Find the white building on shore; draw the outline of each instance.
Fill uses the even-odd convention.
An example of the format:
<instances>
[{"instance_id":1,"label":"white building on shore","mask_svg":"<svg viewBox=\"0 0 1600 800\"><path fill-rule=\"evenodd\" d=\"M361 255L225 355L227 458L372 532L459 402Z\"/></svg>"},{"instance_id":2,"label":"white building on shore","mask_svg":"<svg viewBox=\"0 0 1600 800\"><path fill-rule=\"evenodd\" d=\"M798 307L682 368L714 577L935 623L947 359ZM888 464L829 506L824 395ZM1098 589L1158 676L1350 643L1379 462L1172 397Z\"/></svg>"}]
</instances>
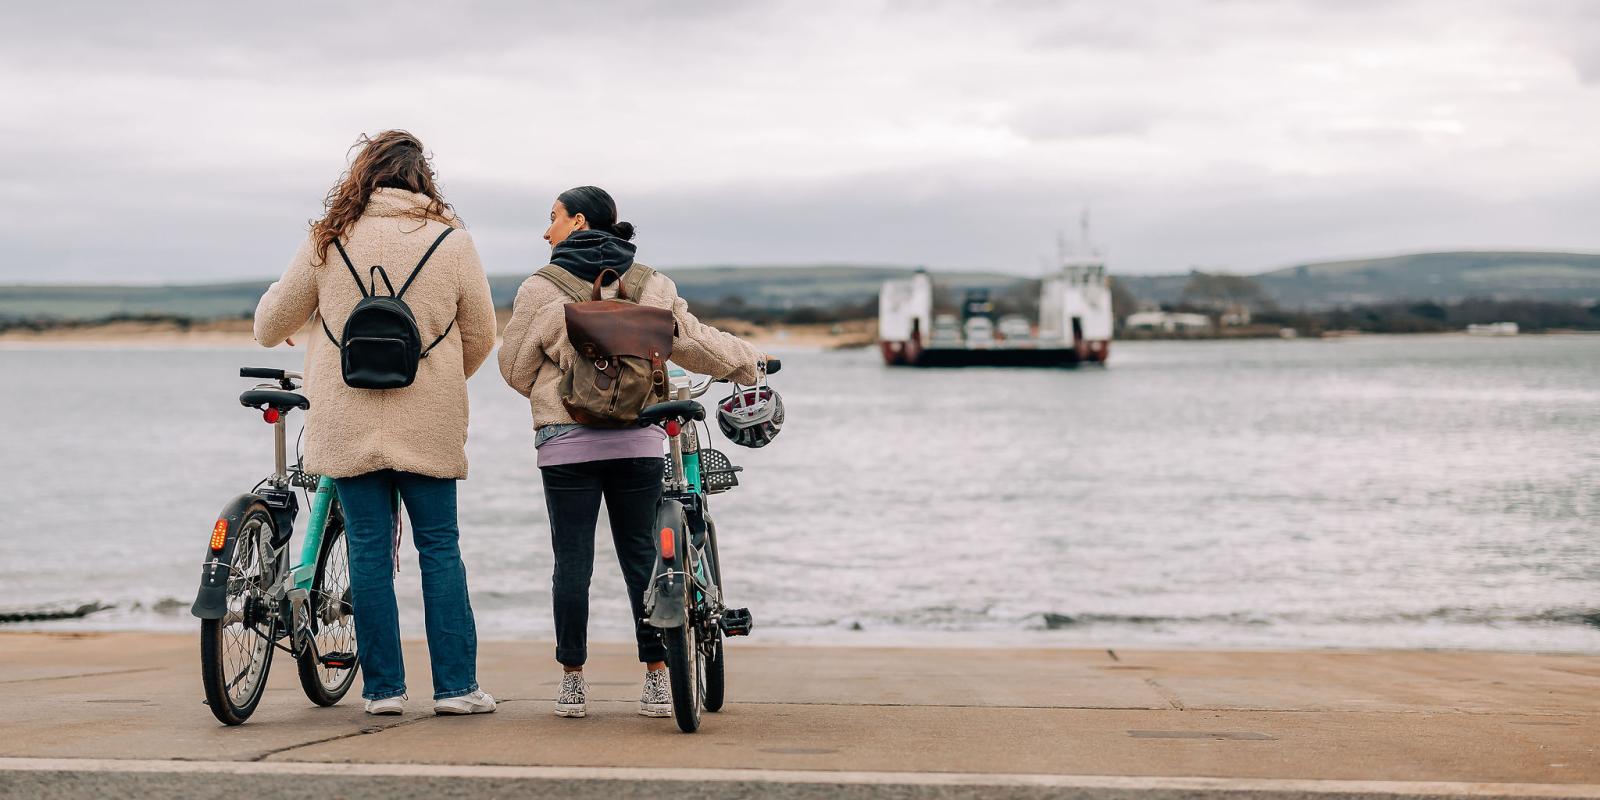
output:
<instances>
[{"instance_id":1,"label":"white building on shore","mask_svg":"<svg viewBox=\"0 0 1600 800\"><path fill-rule=\"evenodd\" d=\"M1210 318L1202 314L1159 311L1144 311L1131 314L1125 319L1125 327L1131 331L1155 331L1165 333L1203 333L1210 332L1212 325Z\"/></svg>"}]
</instances>

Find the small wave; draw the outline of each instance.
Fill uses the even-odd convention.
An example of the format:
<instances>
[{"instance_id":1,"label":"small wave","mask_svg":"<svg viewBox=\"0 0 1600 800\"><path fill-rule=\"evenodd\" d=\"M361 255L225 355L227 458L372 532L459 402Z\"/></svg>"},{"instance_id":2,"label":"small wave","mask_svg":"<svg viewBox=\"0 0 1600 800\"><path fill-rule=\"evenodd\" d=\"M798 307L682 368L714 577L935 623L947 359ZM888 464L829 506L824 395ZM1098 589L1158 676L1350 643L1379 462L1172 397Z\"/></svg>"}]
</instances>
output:
<instances>
[{"instance_id":1,"label":"small wave","mask_svg":"<svg viewBox=\"0 0 1600 800\"><path fill-rule=\"evenodd\" d=\"M0 611L0 624L34 622L82 618L94 613L115 608L113 605L106 605L96 602L90 602L71 609L53 608L24 610L20 611Z\"/></svg>"},{"instance_id":2,"label":"small wave","mask_svg":"<svg viewBox=\"0 0 1600 800\"><path fill-rule=\"evenodd\" d=\"M1182 616L1166 615L1112 614L1091 613L1069 614L1053 612L1043 612L1040 616L1046 630L1059 630L1089 625L1145 625L1219 623L1243 625L1271 625L1271 620L1257 615L1237 613Z\"/></svg>"},{"instance_id":3,"label":"small wave","mask_svg":"<svg viewBox=\"0 0 1600 800\"><path fill-rule=\"evenodd\" d=\"M1423 611L1368 614L1328 614L1288 613L1265 616L1245 613L1228 613L1193 615L1160 615L1042 612L1039 616L1045 630L1060 630L1091 625L1179 625L1202 624L1256 625L1288 624L1303 625L1331 624L1340 625L1374 625L1437 622L1466 625L1529 624L1579 625L1600 628L1600 608L1556 608L1519 612L1500 609L1484 609L1465 607L1440 607Z\"/></svg>"}]
</instances>

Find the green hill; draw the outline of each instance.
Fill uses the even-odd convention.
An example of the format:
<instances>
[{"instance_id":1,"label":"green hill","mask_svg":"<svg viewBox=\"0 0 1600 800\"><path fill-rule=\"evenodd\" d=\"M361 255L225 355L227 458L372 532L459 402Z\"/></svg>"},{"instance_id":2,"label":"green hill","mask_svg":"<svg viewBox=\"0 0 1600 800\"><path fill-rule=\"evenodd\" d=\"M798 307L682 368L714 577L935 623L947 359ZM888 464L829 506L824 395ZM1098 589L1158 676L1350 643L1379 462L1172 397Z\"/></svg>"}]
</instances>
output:
<instances>
[{"instance_id":1,"label":"green hill","mask_svg":"<svg viewBox=\"0 0 1600 800\"><path fill-rule=\"evenodd\" d=\"M1314 310L1354 305L1409 301L1453 302L1468 298L1536 300L1591 304L1600 298L1600 254L1517 252L1441 252L1299 265L1251 276L1281 308ZM249 315L269 281L263 280L213 284L157 286L0 286L0 319L101 319L114 316L167 315L208 318ZM725 265L667 269L690 303L714 303L735 297L747 307L785 309L863 304L876 296L883 280L910 275L910 268L872 265L750 266ZM1114 275L1118 283L1142 302L1176 303L1190 280L1188 275ZM939 285L958 291L970 286L1005 287L1022 279L997 272L935 272ZM525 275L496 275L489 278L496 305L508 307Z\"/></svg>"},{"instance_id":2,"label":"green hill","mask_svg":"<svg viewBox=\"0 0 1600 800\"><path fill-rule=\"evenodd\" d=\"M1444 252L1298 265L1254 276L1283 307L1312 308L1413 300L1452 302L1470 298L1505 300L1518 299L1589 303L1600 297L1600 254L1533 252Z\"/></svg>"},{"instance_id":3,"label":"green hill","mask_svg":"<svg viewBox=\"0 0 1600 800\"><path fill-rule=\"evenodd\" d=\"M1315 310L1356 305L1412 301L1456 302L1464 299L1525 300L1590 304L1600 297L1600 254L1545 252L1439 252L1345 261L1306 263L1251 276L1278 305L1285 308ZM1119 283L1143 302L1176 303L1189 282L1189 275L1115 275Z\"/></svg>"},{"instance_id":4,"label":"green hill","mask_svg":"<svg viewBox=\"0 0 1600 800\"><path fill-rule=\"evenodd\" d=\"M231 283L157 286L29 285L0 286L0 319L51 320L91 320L117 316L172 315L206 319L250 314L270 280ZM664 269L676 281L681 295L692 303L710 303L738 297L746 306L780 309L858 304L875 298L884 280L911 275L911 268L879 266L789 266L779 267L713 266ZM941 283L956 288L977 285L999 286L1015 282L1017 278L993 273L957 272L937 274ZM489 278L496 306L508 308L526 275L494 275Z\"/></svg>"}]
</instances>

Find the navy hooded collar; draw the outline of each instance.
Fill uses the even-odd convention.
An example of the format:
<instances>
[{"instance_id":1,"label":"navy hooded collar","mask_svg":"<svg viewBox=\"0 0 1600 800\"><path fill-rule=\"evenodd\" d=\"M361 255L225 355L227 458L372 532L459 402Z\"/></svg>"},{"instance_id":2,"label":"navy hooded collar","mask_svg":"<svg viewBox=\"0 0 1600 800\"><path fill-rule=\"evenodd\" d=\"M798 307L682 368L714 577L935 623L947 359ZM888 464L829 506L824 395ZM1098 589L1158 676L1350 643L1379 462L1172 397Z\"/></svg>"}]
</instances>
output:
<instances>
[{"instance_id":1,"label":"navy hooded collar","mask_svg":"<svg viewBox=\"0 0 1600 800\"><path fill-rule=\"evenodd\" d=\"M614 270L619 276L634 264L635 245L614 235L597 230L581 230L573 233L552 249L551 263L565 270L581 280L591 284L607 269ZM613 281L609 279L602 285L608 285Z\"/></svg>"}]
</instances>

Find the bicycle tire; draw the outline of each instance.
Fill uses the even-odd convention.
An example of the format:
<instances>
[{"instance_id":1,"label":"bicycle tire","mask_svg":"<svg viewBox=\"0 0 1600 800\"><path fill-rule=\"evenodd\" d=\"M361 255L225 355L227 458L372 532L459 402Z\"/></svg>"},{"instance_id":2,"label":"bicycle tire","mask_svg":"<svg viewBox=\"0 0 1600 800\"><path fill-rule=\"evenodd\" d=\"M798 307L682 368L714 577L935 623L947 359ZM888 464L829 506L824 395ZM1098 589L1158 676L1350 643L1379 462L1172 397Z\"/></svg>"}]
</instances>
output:
<instances>
[{"instance_id":1,"label":"bicycle tire","mask_svg":"<svg viewBox=\"0 0 1600 800\"><path fill-rule=\"evenodd\" d=\"M713 630L716 640L712 648L712 656L704 660L703 669L704 694L703 707L707 712L718 713L724 705L726 688L724 638L720 630ZM709 576L721 593L725 591L720 570L720 560L717 546L715 522L708 515L704 518L707 534L705 553Z\"/></svg>"},{"instance_id":2,"label":"bicycle tire","mask_svg":"<svg viewBox=\"0 0 1600 800\"><path fill-rule=\"evenodd\" d=\"M228 618L218 619L205 619L201 621L200 641L202 676L207 705L218 721L231 726L243 724L253 714L263 695L270 672L274 648L272 643L276 635L276 619L269 620L266 637L252 627L253 640L243 631L231 633ZM241 560L241 548L249 545L246 558L256 558L255 568L259 575L260 539L262 531L272 534L274 530L271 514L264 504L258 502L251 504L240 518L238 538L235 543L233 562L236 570L247 571L251 562ZM232 677L227 664L229 652L238 652L234 646L243 642L253 642L248 669L253 667L259 672L253 684L236 703L229 688ZM232 615L233 596L228 603ZM242 618L235 623L243 629ZM243 602L238 613L243 614Z\"/></svg>"},{"instance_id":3,"label":"bicycle tire","mask_svg":"<svg viewBox=\"0 0 1600 800\"><path fill-rule=\"evenodd\" d=\"M704 679L705 689L703 704L705 710L714 713L718 712L723 708L725 697L725 661L724 638L720 631L716 633L716 641L713 648L713 656L704 662Z\"/></svg>"},{"instance_id":4,"label":"bicycle tire","mask_svg":"<svg viewBox=\"0 0 1600 800\"><path fill-rule=\"evenodd\" d=\"M701 699L699 690L698 663L700 659L694 640L694 628L693 623L662 630L667 650L667 659L674 717L679 729L687 734L697 732L700 722Z\"/></svg>"},{"instance_id":5,"label":"bicycle tire","mask_svg":"<svg viewBox=\"0 0 1600 800\"><path fill-rule=\"evenodd\" d=\"M341 510L335 499L331 506L318 555L311 591L313 645L297 656L297 663L301 686L307 697L316 705L326 707L337 704L352 688L359 665L353 665L346 669L330 669L327 674L336 676L337 680L331 682L324 680L324 666L319 660L322 653L319 643L326 622L324 612L327 603L336 602L347 607L346 599L349 589L348 552ZM340 624L343 629L338 635L339 645L349 649L343 652L357 653L353 617L349 608L342 608L337 611L343 620ZM341 587L338 566L343 554L343 581Z\"/></svg>"},{"instance_id":6,"label":"bicycle tire","mask_svg":"<svg viewBox=\"0 0 1600 800\"><path fill-rule=\"evenodd\" d=\"M682 594L673 597L661 598L658 602L682 603L685 609L683 625L661 630L666 649L674 718L679 729L687 734L697 731L700 723L701 699L700 657L695 639L695 617L692 599L694 590L691 581L684 580ZM692 549L686 546L683 550L685 572L693 574ZM679 530L688 530L686 525Z\"/></svg>"}]
</instances>

